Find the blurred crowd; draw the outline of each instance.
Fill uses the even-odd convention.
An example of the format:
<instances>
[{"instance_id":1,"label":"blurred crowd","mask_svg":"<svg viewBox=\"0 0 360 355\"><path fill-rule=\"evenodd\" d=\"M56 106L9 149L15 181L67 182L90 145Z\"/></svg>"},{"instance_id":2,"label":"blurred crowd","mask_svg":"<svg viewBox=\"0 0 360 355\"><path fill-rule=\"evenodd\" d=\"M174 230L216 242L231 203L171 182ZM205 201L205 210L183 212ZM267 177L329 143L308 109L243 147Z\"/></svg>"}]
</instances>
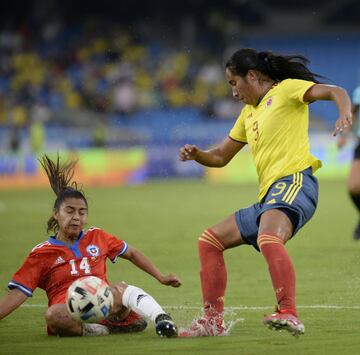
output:
<instances>
[{"instance_id":1,"label":"blurred crowd","mask_svg":"<svg viewBox=\"0 0 360 355\"><path fill-rule=\"evenodd\" d=\"M129 116L136 111L144 109L160 108L198 107L209 116L226 117L233 111L233 103L229 98L229 88L225 81L221 58L201 48L181 49L169 41L165 44L154 40L145 40L138 34L117 24L88 20L75 26L69 26L57 18L36 26L25 24L0 30L0 125L9 124L22 127L30 122L45 122L51 119L53 113L63 110L80 110L84 109L106 114L110 113Z\"/></svg>"}]
</instances>

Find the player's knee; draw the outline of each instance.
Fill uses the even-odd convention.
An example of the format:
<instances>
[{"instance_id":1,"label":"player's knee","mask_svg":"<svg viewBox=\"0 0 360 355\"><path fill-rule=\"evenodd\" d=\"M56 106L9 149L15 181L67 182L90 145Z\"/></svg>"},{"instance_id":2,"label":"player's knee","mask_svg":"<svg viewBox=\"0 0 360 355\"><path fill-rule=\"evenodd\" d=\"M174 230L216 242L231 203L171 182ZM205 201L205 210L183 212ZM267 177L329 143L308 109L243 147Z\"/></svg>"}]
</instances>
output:
<instances>
[{"instance_id":1,"label":"player's knee","mask_svg":"<svg viewBox=\"0 0 360 355\"><path fill-rule=\"evenodd\" d=\"M45 319L48 326L52 326L56 322L58 311L55 306L52 306L48 308L45 314Z\"/></svg>"},{"instance_id":2,"label":"player's knee","mask_svg":"<svg viewBox=\"0 0 360 355\"><path fill-rule=\"evenodd\" d=\"M348 190L350 194L355 195L360 195L360 183L357 181L349 181L348 186Z\"/></svg>"},{"instance_id":3,"label":"player's knee","mask_svg":"<svg viewBox=\"0 0 360 355\"><path fill-rule=\"evenodd\" d=\"M128 287L128 284L123 281L118 283L117 283L110 286L110 290L112 291L114 295L117 294L118 294L122 295L127 287Z\"/></svg>"},{"instance_id":4,"label":"player's knee","mask_svg":"<svg viewBox=\"0 0 360 355\"><path fill-rule=\"evenodd\" d=\"M57 304L48 308L45 314L45 318L47 326L53 335L66 336L78 336L82 335L82 327L80 322L73 320L66 308L65 304Z\"/></svg>"},{"instance_id":5,"label":"player's knee","mask_svg":"<svg viewBox=\"0 0 360 355\"><path fill-rule=\"evenodd\" d=\"M347 183L349 193L355 195L356 195L360 194L360 181L359 177L360 171L360 165L358 168L356 164L356 166L357 168L352 169L349 175Z\"/></svg>"},{"instance_id":6,"label":"player's knee","mask_svg":"<svg viewBox=\"0 0 360 355\"><path fill-rule=\"evenodd\" d=\"M110 286L110 289L113 295L114 302L113 305L111 315L116 314L122 310L123 306L123 300L122 302L123 295L128 286L128 284L123 281L118 283L117 283Z\"/></svg>"},{"instance_id":7,"label":"player's knee","mask_svg":"<svg viewBox=\"0 0 360 355\"><path fill-rule=\"evenodd\" d=\"M55 334L57 330L67 326L67 324L71 318L69 314L68 314L64 305L54 305L48 308L45 314L45 318L47 326L52 330Z\"/></svg>"},{"instance_id":8,"label":"player's knee","mask_svg":"<svg viewBox=\"0 0 360 355\"><path fill-rule=\"evenodd\" d=\"M268 234L259 234L257 239L257 243L259 247L260 250L263 251L262 249L265 245L270 244L274 245L275 244L283 245L285 242L280 236Z\"/></svg>"},{"instance_id":9,"label":"player's knee","mask_svg":"<svg viewBox=\"0 0 360 355\"><path fill-rule=\"evenodd\" d=\"M222 241L215 234L211 229L205 229L201 235L198 239L198 247L200 251L203 248L214 248L221 252L225 251L225 247Z\"/></svg>"},{"instance_id":10,"label":"player's knee","mask_svg":"<svg viewBox=\"0 0 360 355\"><path fill-rule=\"evenodd\" d=\"M293 224L289 217L284 211L277 209L273 209L263 213L261 217L260 222L258 233L258 244L259 242L259 237L264 236L274 236L280 239L285 243L290 239L293 234L294 228Z\"/></svg>"}]
</instances>

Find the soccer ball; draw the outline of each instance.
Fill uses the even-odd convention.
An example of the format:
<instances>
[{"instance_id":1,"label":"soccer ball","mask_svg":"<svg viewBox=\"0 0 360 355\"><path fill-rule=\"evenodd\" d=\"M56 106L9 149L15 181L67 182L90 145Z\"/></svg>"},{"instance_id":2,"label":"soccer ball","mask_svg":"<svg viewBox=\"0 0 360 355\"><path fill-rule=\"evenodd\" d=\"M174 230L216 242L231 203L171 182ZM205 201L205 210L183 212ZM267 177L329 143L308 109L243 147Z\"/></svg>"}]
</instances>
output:
<instances>
[{"instance_id":1,"label":"soccer ball","mask_svg":"<svg viewBox=\"0 0 360 355\"><path fill-rule=\"evenodd\" d=\"M73 319L82 322L95 323L107 318L113 305L113 295L108 284L103 280L94 276L88 276L86 277L81 277L73 282L68 289L66 299L66 304L68 311Z\"/></svg>"}]
</instances>

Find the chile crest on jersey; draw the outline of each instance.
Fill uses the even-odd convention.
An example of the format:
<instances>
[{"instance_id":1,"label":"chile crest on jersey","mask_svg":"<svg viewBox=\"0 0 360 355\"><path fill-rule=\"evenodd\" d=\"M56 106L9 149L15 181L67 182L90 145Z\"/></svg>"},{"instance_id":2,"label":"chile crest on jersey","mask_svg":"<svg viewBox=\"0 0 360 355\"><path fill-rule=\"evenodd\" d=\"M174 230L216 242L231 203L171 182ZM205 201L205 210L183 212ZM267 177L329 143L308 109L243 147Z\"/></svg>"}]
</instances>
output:
<instances>
[{"instance_id":1,"label":"chile crest on jersey","mask_svg":"<svg viewBox=\"0 0 360 355\"><path fill-rule=\"evenodd\" d=\"M86 249L87 253L91 256L99 256L100 254L100 249L97 245L91 244L93 245L88 245Z\"/></svg>"}]
</instances>

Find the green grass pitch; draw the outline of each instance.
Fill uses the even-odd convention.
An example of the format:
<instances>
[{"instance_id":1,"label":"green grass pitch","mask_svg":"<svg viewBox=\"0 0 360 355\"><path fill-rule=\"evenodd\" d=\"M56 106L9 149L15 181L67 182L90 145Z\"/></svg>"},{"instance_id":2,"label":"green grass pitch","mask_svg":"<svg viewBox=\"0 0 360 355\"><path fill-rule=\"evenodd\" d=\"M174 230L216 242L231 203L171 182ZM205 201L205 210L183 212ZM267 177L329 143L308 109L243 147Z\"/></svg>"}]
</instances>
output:
<instances>
[{"instance_id":1,"label":"green grass pitch","mask_svg":"<svg viewBox=\"0 0 360 355\"><path fill-rule=\"evenodd\" d=\"M151 324L144 333L139 334L86 338L62 338L46 336L43 315L46 309L46 297L41 289L20 308L0 322L0 354L165 354L343 354L360 354L360 243L353 242L351 234L357 218L346 193L345 182L325 182L320 182L320 198L319 207L313 219L288 245L288 250L293 260L297 273L297 300L300 316L306 327L305 335L297 339L288 334L268 330L261 323L263 314L271 312L275 301L265 262L253 248L246 246L239 247L225 252L228 271L228 286L226 298L227 320L238 320L229 336L212 338L174 339L159 339ZM256 200L257 186L213 185L198 181L163 181L142 185L108 189L85 189L89 202L89 226L94 225L113 233L144 252L165 272L174 272L181 278L183 285L179 290L163 286L125 260L107 266L110 282L125 280L148 291L169 311L180 327L186 326L195 317L200 314L201 296L198 273L197 238L204 229L218 222L238 208L247 206ZM46 222L51 213L54 196L49 190L17 191L0 191L0 297L7 293L7 283L32 247L47 239L45 229Z\"/></svg>"}]
</instances>

